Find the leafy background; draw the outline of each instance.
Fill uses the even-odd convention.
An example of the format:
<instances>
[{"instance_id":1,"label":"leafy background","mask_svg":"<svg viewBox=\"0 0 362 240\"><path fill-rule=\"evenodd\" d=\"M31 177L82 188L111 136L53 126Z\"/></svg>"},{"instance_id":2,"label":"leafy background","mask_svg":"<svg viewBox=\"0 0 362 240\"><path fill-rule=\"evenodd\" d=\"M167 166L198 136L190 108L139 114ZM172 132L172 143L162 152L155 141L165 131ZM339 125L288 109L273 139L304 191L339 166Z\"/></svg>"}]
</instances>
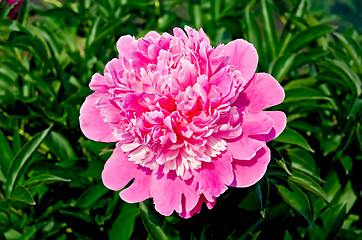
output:
<instances>
[{"instance_id":1,"label":"leafy background","mask_svg":"<svg viewBox=\"0 0 362 240\"><path fill-rule=\"evenodd\" d=\"M1 1L0 41L0 239L263 239L272 236L276 239L361 239L361 168L362 156L361 95L362 53L361 18L362 4L360 0L329 1L293 0L255 0L251 1L215 0L162 0L109 0L88 0L68 1L48 0L28 1L24 0L15 20L7 19L11 8ZM163 217L155 211L151 200L136 204L128 204L119 199L118 195L103 186L100 178L104 163L112 152L113 145L87 140L80 131L78 121L80 105L91 92L87 86L94 72L102 72L107 61L117 56L115 42L122 35L128 34L140 37L150 30L170 32L174 26L182 27L186 24L195 28L202 27L209 36L214 46L241 37L253 43L259 54L258 72L269 72L281 83L286 92L285 102L272 109L284 111L288 117L287 127L283 134L271 143L272 159L265 177L253 187L242 189L231 188L217 200L216 206L210 211L203 208L202 212L187 220L175 216Z\"/></svg>"}]
</instances>

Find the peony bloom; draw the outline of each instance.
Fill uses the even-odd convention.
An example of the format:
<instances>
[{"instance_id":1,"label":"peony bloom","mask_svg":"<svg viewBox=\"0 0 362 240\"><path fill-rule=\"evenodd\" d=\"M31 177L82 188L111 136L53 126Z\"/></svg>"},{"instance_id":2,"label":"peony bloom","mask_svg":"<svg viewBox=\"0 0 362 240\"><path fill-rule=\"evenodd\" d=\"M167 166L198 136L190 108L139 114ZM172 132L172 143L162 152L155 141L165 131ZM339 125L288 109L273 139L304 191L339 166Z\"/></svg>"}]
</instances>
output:
<instances>
[{"instance_id":1,"label":"peony bloom","mask_svg":"<svg viewBox=\"0 0 362 240\"><path fill-rule=\"evenodd\" d=\"M134 179L131 185L120 192L120 197L125 201L132 203L143 201L148 198L153 198L156 210L164 215L171 215L174 210L181 216L187 218L199 212L203 203L210 209L215 205L215 199L229 187L247 187L256 183L265 174L270 158L270 152L265 143L279 135L286 125L286 118L283 112L261 110L282 102L284 98L284 91L277 81L269 74L255 72L259 56L252 44L240 39L213 48L202 29L198 31L185 26L186 33L177 27L173 31L174 35L150 32L143 38L137 40L131 36L122 36L117 43L119 56L107 63L103 75L95 73L89 86L95 92L87 97L80 111L80 125L84 134L94 141L117 142L114 152L105 165L102 176L105 186L115 191L120 190Z\"/></svg>"}]
</instances>

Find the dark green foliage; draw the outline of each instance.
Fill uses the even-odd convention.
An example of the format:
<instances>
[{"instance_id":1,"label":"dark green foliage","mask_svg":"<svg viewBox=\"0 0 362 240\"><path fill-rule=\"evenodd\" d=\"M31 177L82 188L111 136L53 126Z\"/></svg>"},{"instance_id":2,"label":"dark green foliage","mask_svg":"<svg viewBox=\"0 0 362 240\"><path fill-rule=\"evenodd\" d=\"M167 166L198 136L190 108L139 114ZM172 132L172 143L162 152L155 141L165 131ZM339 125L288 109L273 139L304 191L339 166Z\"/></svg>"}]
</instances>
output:
<instances>
[{"instance_id":1,"label":"dark green foliage","mask_svg":"<svg viewBox=\"0 0 362 240\"><path fill-rule=\"evenodd\" d=\"M242 1L225 0L163 1L133 0L25 1L20 9L16 21L6 18L10 10L1 2L0 17L0 239L271 239L318 239L361 239L362 234L360 213L361 209L362 129L361 116L362 37L353 28L337 33L336 19L316 11L320 5L310 0L264 0ZM203 27L214 45L225 43L237 38L243 38L253 43L259 54L259 72L269 72L282 84L286 92L286 100L272 110L283 110L288 116L287 128L280 137L270 143L272 159L265 177L254 186L244 189L231 188L219 198L213 210L202 209L201 213L187 220L174 216L164 217L155 212L151 199L135 205L120 201L118 194L106 189L101 182L101 171L113 148L113 144L98 143L85 138L78 127L79 108L89 93L88 83L94 73L103 71L105 64L117 55L115 42L122 35L128 34L139 37L151 30L162 32L186 24L196 28ZM358 1L343 1L345 6L362 8Z\"/></svg>"}]
</instances>

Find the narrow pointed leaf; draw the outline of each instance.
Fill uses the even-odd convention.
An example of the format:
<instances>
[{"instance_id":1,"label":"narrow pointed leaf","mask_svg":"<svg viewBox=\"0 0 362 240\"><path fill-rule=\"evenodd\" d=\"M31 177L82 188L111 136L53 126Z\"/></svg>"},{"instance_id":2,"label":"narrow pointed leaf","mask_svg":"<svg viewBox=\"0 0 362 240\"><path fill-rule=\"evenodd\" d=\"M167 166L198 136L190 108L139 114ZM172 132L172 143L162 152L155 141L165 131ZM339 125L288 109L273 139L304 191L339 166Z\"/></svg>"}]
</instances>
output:
<instances>
[{"instance_id":1,"label":"narrow pointed leaf","mask_svg":"<svg viewBox=\"0 0 362 240\"><path fill-rule=\"evenodd\" d=\"M306 139L296 131L288 128L286 128L279 137L278 137L273 141L281 142L285 143L292 144L299 146L311 152L315 152L314 151L310 146Z\"/></svg>"},{"instance_id":2,"label":"narrow pointed leaf","mask_svg":"<svg viewBox=\"0 0 362 240\"><path fill-rule=\"evenodd\" d=\"M293 65L296 54L287 54L277 59L277 60L274 65L273 69L272 74L279 82L283 82L282 81L287 74L288 74L290 70Z\"/></svg>"},{"instance_id":3,"label":"narrow pointed leaf","mask_svg":"<svg viewBox=\"0 0 362 240\"><path fill-rule=\"evenodd\" d=\"M320 92L314 89L310 88L295 88L297 89L292 89L285 92L285 98L284 103L295 102L305 101L312 100L331 100L329 99L331 98L327 97Z\"/></svg>"},{"instance_id":4,"label":"narrow pointed leaf","mask_svg":"<svg viewBox=\"0 0 362 240\"><path fill-rule=\"evenodd\" d=\"M50 126L45 130L36 134L31 140L24 145L20 151L15 157L10 167L8 174L8 181L7 181L5 190L7 195L10 196L18 180L19 176L19 174L23 168L30 159L31 156L41 143L48 134L52 126Z\"/></svg>"},{"instance_id":5,"label":"narrow pointed leaf","mask_svg":"<svg viewBox=\"0 0 362 240\"><path fill-rule=\"evenodd\" d=\"M267 48L272 54L272 59L274 59L276 55L277 41L277 34L274 20L273 15L273 6L266 0L261 0L261 13L263 25L265 36L266 42L267 40L268 48Z\"/></svg>"},{"instance_id":6,"label":"narrow pointed leaf","mask_svg":"<svg viewBox=\"0 0 362 240\"><path fill-rule=\"evenodd\" d=\"M156 215L149 210L145 202L140 202L139 204L140 214L142 218L143 223L148 232L152 237L154 239L166 239L164 240L173 239L180 239L178 238L180 237L172 236L165 231L162 226L157 223L161 223L163 222L158 220L159 216Z\"/></svg>"},{"instance_id":7,"label":"narrow pointed leaf","mask_svg":"<svg viewBox=\"0 0 362 240\"><path fill-rule=\"evenodd\" d=\"M112 227L109 233L109 239L112 240L126 239L130 239L131 236L134 230L134 227L136 218L139 214L139 210L136 205L137 204L131 204L125 203L122 207L121 212L115 221L113 222Z\"/></svg>"},{"instance_id":8,"label":"narrow pointed leaf","mask_svg":"<svg viewBox=\"0 0 362 240\"><path fill-rule=\"evenodd\" d=\"M305 189L315 194L321 198L327 203L330 201L328 201L328 197L327 195L323 189L315 180L308 176L302 173L297 171L293 171L293 176L289 177L289 179L288 180Z\"/></svg>"},{"instance_id":9,"label":"narrow pointed leaf","mask_svg":"<svg viewBox=\"0 0 362 240\"><path fill-rule=\"evenodd\" d=\"M11 162L13 158L13 153L4 135L0 129L0 153L1 151L0 160L0 164L1 170L4 174L6 176L8 172Z\"/></svg>"},{"instance_id":10,"label":"narrow pointed leaf","mask_svg":"<svg viewBox=\"0 0 362 240\"><path fill-rule=\"evenodd\" d=\"M357 54L359 54L358 49L354 49L354 43L351 42L354 40L346 38L342 35L338 33L333 33L339 40L342 43L348 54L353 60L356 65L358 71L362 74L362 60L360 55Z\"/></svg>"},{"instance_id":11,"label":"narrow pointed leaf","mask_svg":"<svg viewBox=\"0 0 362 240\"><path fill-rule=\"evenodd\" d=\"M281 34L280 41L280 45L279 56L283 55L290 41L293 37L294 33L293 32L295 29L295 24L294 24L289 21L288 22L284 27ZM307 0L300 0L302 1L298 1L298 5L295 6L292 16L299 17L301 17L304 13L306 9L306 4Z\"/></svg>"},{"instance_id":12,"label":"narrow pointed leaf","mask_svg":"<svg viewBox=\"0 0 362 240\"><path fill-rule=\"evenodd\" d=\"M299 188L293 184L290 184L291 190L281 185L277 186L278 191L280 195L286 203L294 209L302 216L307 220L310 225L311 225L312 220L311 213L311 208L310 204L309 199L305 193Z\"/></svg>"},{"instance_id":13,"label":"narrow pointed leaf","mask_svg":"<svg viewBox=\"0 0 362 240\"><path fill-rule=\"evenodd\" d=\"M13 200L21 201L26 203L30 205L34 205L36 204L31 194L28 189L23 186L17 186L14 190L12 195L10 199Z\"/></svg>"},{"instance_id":14,"label":"narrow pointed leaf","mask_svg":"<svg viewBox=\"0 0 362 240\"><path fill-rule=\"evenodd\" d=\"M54 182L67 182L71 181L70 179L66 179L61 177L50 174L41 174L43 175L38 175L30 178L24 182L24 186L28 186L27 187L31 186L32 187L41 184L48 184Z\"/></svg>"},{"instance_id":15,"label":"narrow pointed leaf","mask_svg":"<svg viewBox=\"0 0 362 240\"><path fill-rule=\"evenodd\" d=\"M321 65L322 65L327 69L334 72L345 81L341 83L343 84L341 85L346 85L358 96L360 96L362 90L361 89L361 84L362 86L361 80L358 76L347 64L340 60L332 59L328 59L328 61L322 63Z\"/></svg>"},{"instance_id":16,"label":"narrow pointed leaf","mask_svg":"<svg viewBox=\"0 0 362 240\"><path fill-rule=\"evenodd\" d=\"M334 29L334 27L324 24L320 25L319 25L311 27L304 31L298 33L290 42L287 48L288 51L291 52L298 51L302 49L303 47L316 40L321 36L322 36L330 32Z\"/></svg>"}]
</instances>

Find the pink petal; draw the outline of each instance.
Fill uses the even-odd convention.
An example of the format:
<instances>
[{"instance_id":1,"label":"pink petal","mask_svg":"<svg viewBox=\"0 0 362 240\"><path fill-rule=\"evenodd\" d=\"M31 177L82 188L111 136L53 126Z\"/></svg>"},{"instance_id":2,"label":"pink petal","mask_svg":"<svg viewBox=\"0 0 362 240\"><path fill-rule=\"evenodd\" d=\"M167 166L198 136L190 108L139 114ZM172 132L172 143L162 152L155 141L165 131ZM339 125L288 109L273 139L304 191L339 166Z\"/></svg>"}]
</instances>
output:
<instances>
[{"instance_id":1,"label":"pink petal","mask_svg":"<svg viewBox=\"0 0 362 240\"><path fill-rule=\"evenodd\" d=\"M274 139L279 136L281 132L285 129L286 125L286 116L284 112L278 111L265 111L264 113L268 115L269 117L273 119L274 122L271 130L268 134L264 135L266 143L267 142L271 140Z\"/></svg>"},{"instance_id":2,"label":"pink petal","mask_svg":"<svg viewBox=\"0 0 362 240\"><path fill-rule=\"evenodd\" d=\"M185 210L189 211L195 207L198 201L199 196L196 193L196 185L192 179L186 181L182 179L176 175L175 171L171 171L167 174L160 178L156 177L153 180L151 184L151 194L153 198L156 210L162 214L166 216L170 216L175 209L178 213L182 212L182 197L186 198Z\"/></svg>"},{"instance_id":3,"label":"pink petal","mask_svg":"<svg viewBox=\"0 0 362 240\"><path fill-rule=\"evenodd\" d=\"M104 79L105 77L98 73L97 73L93 75L91 81L89 85L90 89L97 92L107 93L109 88L106 83L105 79Z\"/></svg>"},{"instance_id":4,"label":"pink petal","mask_svg":"<svg viewBox=\"0 0 362 240\"><path fill-rule=\"evenodd\" d=\"M245 160L249 160L253 158L256 154L257 151L262 148L265 144L264 142L251 138L247 137L244 133L239 137L231 140L227 140L227 146L234 159Z\"/></svg>"},{"instance_id":5,"label":"pink petal","mask_svg":"<svg viewBox=\"0 0 362 240\"><path fill-rule=\"evenodd\" d=\"M268 164L270 160L270 151L268 147L264 146L263 148L258 151L253 159L245 161L241 160L234 160L232 164L235 176L234 180L230 186L237 187L247 187L252 185L259 181L264 175L266 171Z\"/></svg>"},{"instance_id":6,"label":"pink petal","mask_svg":"<svg viewBox=\"0 0 362 240\"><path fill-rule=\"evenodd\" d=\"M204 202L210 211L214 206L216 203L215 199L211 202L206 199L204 195L200 195L199 199L196 205L192 210L188 211L187 212L183 206L183 210L179 215L184 218L188 218L192 217L195 213L200 213L203 204Z\"/></svg>"},{"instance_id":7,"label":"pink petal","mask_svg":"<svg viewBox=\"0 0 362 240\"><path fill-rule=\"evenodd\" d=\"M219 157L215 158L210 162L203 163L201 170L196 170L194 173L195 178L194 181L198 182L199 187L198 190L199 195L201 193L210 201L213 197L217 197L221 194L226 190L228 185L233 181L233 175L231 163L232 159L231 153L225 150Z\"/></svg>"},{"instance_id":8,"label":"pink petal","mask_svg":"<svg viewBox=\"0 0 362 240\"><path fill-rule=\"evenodd\" d=\"M256 73L254 76L245 87L243 92L239 96L237 100L234 103L235 106L249 106L250 111L257 112L269 107L276 105L281 103L284 99L285 94L283 89L274 77L269 74L265 73Z\"/></svg>"},{"instance_id":9,"label":"pink petal","mask_svg":"<svg viewBox=\"0 0 362 240\"><path fill-rule=\"evenodd\" d=\"M117 49L119 53L119 57L126 57L124 58L129 59L131 58L132 50L135 50L137 45L137 41L133 36L127 35L125 36L120 37L120 38L117 42Z\"/></svg>"},{"instance_id":10,"label":"pink petal","mask_svg":"<svg viewBox=\"0 0 362 240\"><path fill-rule=\"evenodd\" d=\"M254 113L246 114L243 120L242 128L243 128L244 133L248 135L248 136L252 135L269 133L271 129L273 126L273 119L270 117L264 112L257 112L259 113Z\"/></svg>"},{"instance_id":11,"label":"pink petal","mask_svg":"<svg viewBox=\"0 0 362 240\"><path fill-rule=\"evenodd\" d=\"M236 69L240 71L243 78L247 81L253 76L257 67L258 61L258 57L257 52L253 45L244 40L240 39L238 39L229 43L225 46L225 50L231 55L229 63L230 64L234 65Z\"/></svg>"},{"instance_id":12,"label":"pink petal","mask_svg":"<svg viewBox=\"0 0 362 240\"><path fill-rule=\"evenodd\" d=\"M132 179L135 179L131 186L124 190L120 192L120 197L125 201L132 203L143 201L150 197L149 185L152 171L147 168L142 167L128 160L128 154L122 151L121 147L116 147L113 153L106 163L103 170L102 175L102 179L105 186L110 189L117 191L121 189L127 185Z\"/></svg>"},{"instance_id":13,"label":"pink petal","mask_svg":"<svg viewBox=\"0 0 362 240\"><path fill-rule=\"evenodd\" d=\"M108 124L104 122L99 110L95 106L96 101L101 97L105 95L100 93L96 92L87 97L80 110L80 115L79 119L80 123L80 127L85 136L90 139L97 141L108 142L113 142L117 141L112 134L112 130Z\"/></svg>"}]
</instances>

